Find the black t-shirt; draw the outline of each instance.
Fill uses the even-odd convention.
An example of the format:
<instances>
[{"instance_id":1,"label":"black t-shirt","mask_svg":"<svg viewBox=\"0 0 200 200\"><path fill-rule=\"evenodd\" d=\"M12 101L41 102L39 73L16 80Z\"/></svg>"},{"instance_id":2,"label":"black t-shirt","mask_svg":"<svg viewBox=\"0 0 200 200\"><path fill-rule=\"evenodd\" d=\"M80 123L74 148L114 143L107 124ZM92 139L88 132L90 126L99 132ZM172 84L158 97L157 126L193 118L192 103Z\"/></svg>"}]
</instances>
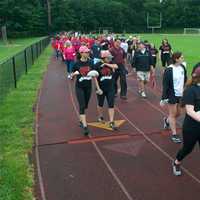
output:
<instances>
[{"instance_id":1,"label":"black t-shirt","mask_svg":"<svg viewBox=\"0 0 200 200\"><path fill-rule=\"evenodd\" d=\"M158 52L159 51L155 48L150 48L151 55L154 57L156 57L156 56Z\"/></svg>"},{"instance_id":2,"label":"black t-shirt","mask_svg":"<svg viewBox=\"0 0 200 200\"><path fill-rule=\"evenodd\" d=\"M95 58L100 58L101 46L100 45L94 44L91 49L92 51L92 57Z\"/></svg>"},{"instance_id":3,"label":"black t-shirt","mask_svg":"<svg viewBox=\"0 0 200 200\"><path fill-rule=\"evenodd\" d=\"M186 89L183 96L183 105L193 105L194 107L195 112L200 111L200 86L194 85L192 85L192 86ZM195 120L186 113L185 120L184 118L183 128L188 129L194 129L199 130L199 135L200 133L200 122L199 122Z\"/></svg>"},{"instance_id":4,"label":"black t-shirt","mask_svg":"<svg viewBox=\"0 0 200 200\"><path fill-rule=\"evenodd\" d=\"M167 55L171 54L171 45L169 44L165 44L167 45L161 45L159 49L160 51L161 49L161 55L169 54Z\"/></svg>"},{"instance_id":5,"label":"black t-shirt","mask_svg":"<svg viewBox=\"0 0 200 200\"><path fill-rule=\"evenodd\" d=\"M81 74L77 75L76 84L79 87L91 87L91 80L92 78L87 76L88 72L93 69L93 65L91 60L86 61L84 62L80 60L78 60L75 64L73 68L73 72L77 71Z\"/></svg>"},{"instance_id":6,"label":"black t-shirt","mask_svg":"<svg viewBox=\"0 0 200 200\"><path fill-rule=\"evenodd\" d=\"M106 91L114 89L113 71L110 67L106 66L106 64L102 62L98 62L94 67L94 69L98 71L99 74L98 79L99 84L100 88L104 91ZM113 64L112 62L109 64Z\"/></svg>"}]
</instances>

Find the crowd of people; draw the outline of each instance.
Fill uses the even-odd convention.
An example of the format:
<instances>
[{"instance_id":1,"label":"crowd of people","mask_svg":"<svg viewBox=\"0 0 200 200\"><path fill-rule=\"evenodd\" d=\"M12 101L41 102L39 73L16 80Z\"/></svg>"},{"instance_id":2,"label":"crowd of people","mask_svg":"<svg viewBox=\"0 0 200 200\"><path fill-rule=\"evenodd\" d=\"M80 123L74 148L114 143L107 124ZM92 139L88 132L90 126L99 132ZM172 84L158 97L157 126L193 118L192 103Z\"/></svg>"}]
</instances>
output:
<instances>
[{"instance_id":1,"label":"crowd of people","mask_svg":"<svg viewBox=\"0 0 200 200\"><path fill-rule=\"evenodd\" d=\"M200 146L200 63L195 65L191 75L191 79L188 80L186 66L182 52L173 52L170 44L167 39L163 39L159 48L157 49L154 44L147 41L141 41L139 36L120 37L113 34L107 35L102 35L91 37L82 35L63 33L52 38L52 46L55 50L55 55L57 59L61 58L66 65L66 77L72 80L76 79L75 88L75 92L79 106L80 122L80 126L85 136L89 135L89 130L87 124L86 113L92 92L92 84L96 89L98 118L99 123L105 123L103 113L104 101L107 100L109 121L109 127L113 130L118 130L114 120L115 108L115 98L120 97L123 101L127 101L127 75L131 68L136 75L138 84L138 94L143 98L147 98L147 91L146 84L150 81L150 77L155 78L155 70L159 58L162 65L161 74L163 78L162 96L161 97L160 106L167 106L169 115L163 119L164 129L171 129L171 140L175 143L181 143L182 141L180 134L177 134L176 122L178 117L185 112L185 118L183 124L183 146L179 151L173 164L173 173L177 176L181 175L181 170L180 166L181 162L193 149L197 141Z\"/></svg>"}]
</instances>

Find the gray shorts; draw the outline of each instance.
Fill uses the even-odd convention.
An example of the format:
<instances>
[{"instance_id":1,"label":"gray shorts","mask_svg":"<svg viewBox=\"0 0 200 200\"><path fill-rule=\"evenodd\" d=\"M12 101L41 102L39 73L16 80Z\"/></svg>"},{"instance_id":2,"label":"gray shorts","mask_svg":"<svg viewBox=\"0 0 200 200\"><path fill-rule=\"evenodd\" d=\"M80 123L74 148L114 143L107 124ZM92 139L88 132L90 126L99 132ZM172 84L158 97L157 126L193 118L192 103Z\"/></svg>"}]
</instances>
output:
<instances>
[{"instance_id":1,"label":"gray shorts","mask_svg":"<svg viewBox=\"0 0 200 200\"><path fill-rule=\"evenodd\" d=\"M150 73L148 70L147 72L137 71L137 80L140 81L144 81L148 82L150 78Z\"/></svg>"}]
</instances>

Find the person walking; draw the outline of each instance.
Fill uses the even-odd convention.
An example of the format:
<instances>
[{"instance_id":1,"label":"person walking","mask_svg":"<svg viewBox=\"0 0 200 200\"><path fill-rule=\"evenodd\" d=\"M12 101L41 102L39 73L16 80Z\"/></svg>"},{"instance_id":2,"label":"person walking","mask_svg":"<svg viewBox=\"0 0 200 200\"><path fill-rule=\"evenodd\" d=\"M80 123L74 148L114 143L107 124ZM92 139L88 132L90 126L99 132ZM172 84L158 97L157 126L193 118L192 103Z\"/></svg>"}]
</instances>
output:
<instances>
[{"instance_id":1,"label":"person walking","mask_svg":"<svg viewBox=\"0 0 200 200\"><path fill-rule=\"evenodd\" d=\"M103 122L104 121L103 114L103 110L104 102L105 98L106 98L108 105L109 123L109 127L113 129L114 130L118 129L117 128L114 122L114 99L115 95L114 84L113 74L118 67L117 65L112 62L112 57L111 53L107 50L103 50L102 52L101 50L101 56L102 60L96 64L94 68L97 70L99 74L98 79L99 85L104 94L100 95L97 94L98 106L97 105L98 115L99 115L98 120L99 122Z\"/></svg>"},{"instance_id":2,"label":"person walking","mask_svg":"<svg viewBox=\"0 0 200 200\"><path fill-rule=\"evenodd\" d=\"M127 83L126 78L127 70L125 66L126 64L126 55L124 51L120 46L121 42L119 39L116 39L114 43L114 45L110 50L111 53L113 57L113 62L118 65L118 69L116 69L114 74L113 76L115 83L115 96L117 96L118 88L117 84L118 80L119 76L120 78L120 88L121 86L120 94L120 98L124 100L128 99L127 98Z\"/></svg>"},{"instance_id":3,"label":"person walking","mask_svg":"<svg viewBox=\"0 0 200 200\"><path fill-rule=\"evenodd\" d=\"M75 89L77 99L79 106L80 122L80 126L81 126L83 130L83 133L86 137L89 133L89 130L87 124L85 111L88 107L88 104L91 96L92 88L92 77L87 75L92 69L93 71L93 65L92 61L89 57L90 49L89 50L86 46L82 46L79 48L80 58L80 59L75 62L73 69L72 78L76 76L76 80Z\"/></svg>"},{"instance_id":4,"label":"person walking","mask_svg":"<svg viewBox=\"0 0 200 200\"><path fill-rule=\"evenodd\" d=\"M169 116L164 118L164 128L171 128L172 133L171 138L172 141L176 143L181 143L181 139L179 135L177 135L176 126L176 121L182 112L183 111L180 105L182 96L183 96L184 87L187 80L187 74L186 69L183 64L184 58L181 52L174 52L172 56L172 60L173 64L172 64L165 69L163 77L163 84L162 97L160 103L161 106L164 106L167 102L168 106L168 107Z\"/></svg>"},{"instance_id":5,"label":"person walking","mask_svg":"<svg viewBox=\"0 0 200 200\"><path fill-rule=\"evenodd\" d=\"M160 51L160 57L162 64L163 69L168 66L170 65L170 63L172 52L172 48L167 39L163 39L165 40L162 40L162 43L159 49Z\"/></svg>"},{"instance_id":6,"label":"person walking","mask_svg":"<svg viewBox=\"0 0 200 200\"><path fill-rule=\"evenodd\" d=\"M140 97L146 98L146 92L145 85L149 82L150 76L150 70L152 74L153 77L154 75L154 70L152 56L150 52L150 51L147 50L144 43L143 42L139 42L138 46L138 50L135 53L133 58L132 67L136 69L138 84L138 93L142 96Z\"/></svg>"},{"instance_id":7,"label":"person walking","mask_svg":"<svg viewBox=\"0 0 200 200\"><path fill-rule=\"evenodd\" d=\"M70 80L72 72L76 56L76 52L74 47L73 47L71 42L68 40L67 42L66 40L63 50L63 55L64 61L66 65L67 69L67 73L69 74L67 76Z\"/></svg>"},{"instance_id":8,"label":"person walking","mask_svg":"<svg viewBox=\"0 0 200 200\"><path fill-rule=\"evenodd\" d=\"M197 63L194 67L193 69L192 76L190 83L188 83L188 87L187 88L184 92L182 104L185 107L186 111L185 119L184 119L182 131L183 139L183 145L181 149L179 150L173 163L173 174L176 176L180 176L182 173L180 166L181 166L181 162L187 155L191 153L194 147L197 142L198 142L200 146L200 63Z\"/></svg>"}]
</instances>

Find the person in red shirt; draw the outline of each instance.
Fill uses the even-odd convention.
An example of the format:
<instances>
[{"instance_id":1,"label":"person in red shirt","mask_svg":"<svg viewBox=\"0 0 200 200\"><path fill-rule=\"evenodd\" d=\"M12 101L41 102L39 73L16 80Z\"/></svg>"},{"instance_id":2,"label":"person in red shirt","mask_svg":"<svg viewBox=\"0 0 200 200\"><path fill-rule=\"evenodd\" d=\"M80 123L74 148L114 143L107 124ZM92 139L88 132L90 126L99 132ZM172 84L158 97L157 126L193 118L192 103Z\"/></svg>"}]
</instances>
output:
<instances>
[{"instance_id":1,"label":"person in red shirt","mask_svg":"<svg viewBox=\"0 0 200 200\"><path fill-rule=\"evenodd\" d=\"M117 83L119 76L120 78L120 84L121 88L120 95L121 99L126 100L127 98L127 84L126 79L127 69L125 68L126 60L126 55L124 51L120 46L121 42L119 39L116 39L114 43L114 47L110 49L110 51L113 57L113 62L117 64L118 65L118 69L115 72L113 76L113 77L115 81L115 97L117 94Z\"/></svg>"},{"instance_id":2,"label":"person in red shirt","mask_svg":"<svg viewBox=\"0 0 200 200\"><path fill-rule=\"evenodd\" d=\"M75 49L72 45L72 43L68 40L67 42L66 40L63 51L63 56L66 66L67 66L68 78L71 78L71 74L73 69L74 64L76 55Z\"/></svg>"},{"instance_id":3,"label":"person in red shirt","mask_svg":"<svg viewBox=\"0 0 200 200\"><path fill-rule=\"evenodd\" d=\"M54 49L57 60L59 56L59 39L60 39L58 35L54 38L52 38L52 40L51 44L53 49Z\"/></svg>"}]
</instances>

